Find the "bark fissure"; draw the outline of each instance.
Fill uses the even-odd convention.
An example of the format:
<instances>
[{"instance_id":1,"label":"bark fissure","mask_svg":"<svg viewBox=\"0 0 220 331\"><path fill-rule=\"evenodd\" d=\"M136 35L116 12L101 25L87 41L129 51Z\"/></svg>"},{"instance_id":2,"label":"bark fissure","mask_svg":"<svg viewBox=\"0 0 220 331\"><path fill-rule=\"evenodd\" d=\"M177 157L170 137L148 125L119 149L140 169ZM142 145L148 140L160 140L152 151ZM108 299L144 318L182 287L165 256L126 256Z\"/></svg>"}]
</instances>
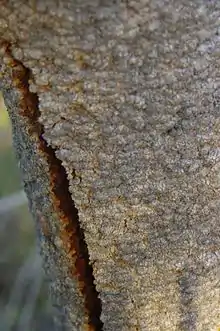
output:
<instances>
[{"instance_id":1,"label":"bark fissure","mask_svg":"<svg viewBox=\"0 0 220 331\"><path fill-rule=\"evenodd\" d=\"M93 269L90 263L88 250L83 231L80 225L78 211L76 207L69 191L69 183L66 172L61 162L56 156L56 152L52 147L48 145L46 141L43 137L44 129L39 120L40 115L38 94L30 92L29 83L32 75L30 69L24 66L24 64L14 58L11 52L11 45L6 41L4 45L9 63L8 64L12 70L13 84L22 94L22 103L21 107L22 111L21 115L28 121L28 133L38 138L38 145L40 153L46 158L50 171L51 197L53 202L54 208L57 213L60 220L60 236L64 249L64 253L68 260L70 265L70 274L78 280L78 288L83 296L85 304L85 318L87 322L85 326L85 330L94 331L101 331L103 328L103 324L100 318L101 314L101 302L94 283ZM74 262L72 267L73 260Z\"/></svg>"}]
</instances>

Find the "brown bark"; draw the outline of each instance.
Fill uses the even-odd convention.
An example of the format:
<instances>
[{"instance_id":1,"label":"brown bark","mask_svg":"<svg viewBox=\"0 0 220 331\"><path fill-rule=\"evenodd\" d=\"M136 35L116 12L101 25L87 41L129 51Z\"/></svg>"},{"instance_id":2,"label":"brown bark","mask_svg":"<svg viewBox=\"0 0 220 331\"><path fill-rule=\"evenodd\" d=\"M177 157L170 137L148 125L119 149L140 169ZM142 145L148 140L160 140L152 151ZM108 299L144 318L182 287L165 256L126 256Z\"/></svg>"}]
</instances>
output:
<instances>
[{"instance_id":1,"label":"brown bark","mask_svg":"<svg viewBox=\"0 0 220 331\"><path fill-rule=\"evenodd\" d=\"M128 330L211 331L220 328L219 246L220 242L219 207L219 138L220 118L219 97L220 75L220 47L219 28L220 4L215 1L174 1L170 0L110 1L48 1L1 1L0 26L1 51L0 55L1 77L0 84L12 122L14 144L31 210L36 222L41 250L57 310L58 329L71 330Z\"/></svg>"}]
</instances>

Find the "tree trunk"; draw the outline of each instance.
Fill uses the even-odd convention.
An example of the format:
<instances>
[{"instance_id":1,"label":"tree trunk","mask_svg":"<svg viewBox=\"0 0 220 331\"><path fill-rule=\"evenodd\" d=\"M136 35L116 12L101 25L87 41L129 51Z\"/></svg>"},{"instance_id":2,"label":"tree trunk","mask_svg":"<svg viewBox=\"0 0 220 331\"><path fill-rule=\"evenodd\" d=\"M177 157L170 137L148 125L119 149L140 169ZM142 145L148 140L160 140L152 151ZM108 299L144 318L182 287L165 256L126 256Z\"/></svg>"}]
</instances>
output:
<instances>
[{"instance_id":1,"label":"tree trunk","mask_svg":"<svg viewBox=\"0 0 220 331\"><path fill-rule=\"evenodd\" d=\"M0 1L1 80L0 85L12 121L14 144L31 210L36 222L44 266L51 284L51 291L57 310L57 330L154 331L216 331L220 329L220 287L219 283L220 261L220 152L219 148L220 128L220 41L219 32L220 2L203 0L121 0Z\"/></svg>"}]
</instances>

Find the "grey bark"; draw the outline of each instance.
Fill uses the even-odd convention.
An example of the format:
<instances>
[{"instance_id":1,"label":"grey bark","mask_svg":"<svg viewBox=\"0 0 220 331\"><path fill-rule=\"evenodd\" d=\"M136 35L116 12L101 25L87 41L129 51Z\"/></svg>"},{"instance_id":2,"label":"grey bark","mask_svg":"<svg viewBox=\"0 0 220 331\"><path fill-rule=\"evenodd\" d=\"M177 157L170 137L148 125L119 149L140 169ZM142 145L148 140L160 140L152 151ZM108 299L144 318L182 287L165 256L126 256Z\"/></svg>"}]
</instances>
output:
<instances>
[{"instance_id":1,"label":"grey bark","mask_svg":"<svg viewBox=\"0 0 220 331\"><path fill-rule=\"evenodd\" d=\"M59 329L78 330L211 331L220 329L220 289L219 280L220 264L220 199L220 152L219 148L220 126L220 2L203 0L163 0L115 1L111 0L15 1L0 1L1 85L13 125L14 143L31 209L36 221L46 271L50 280L53 297L59 312L58 317ZM87 269L80 269L79 264L83 260ZM88 270L89 275L84 277L81 270ZM91 308L91 298L94 298L95 309Z\"/></svg>"}]
</instances>

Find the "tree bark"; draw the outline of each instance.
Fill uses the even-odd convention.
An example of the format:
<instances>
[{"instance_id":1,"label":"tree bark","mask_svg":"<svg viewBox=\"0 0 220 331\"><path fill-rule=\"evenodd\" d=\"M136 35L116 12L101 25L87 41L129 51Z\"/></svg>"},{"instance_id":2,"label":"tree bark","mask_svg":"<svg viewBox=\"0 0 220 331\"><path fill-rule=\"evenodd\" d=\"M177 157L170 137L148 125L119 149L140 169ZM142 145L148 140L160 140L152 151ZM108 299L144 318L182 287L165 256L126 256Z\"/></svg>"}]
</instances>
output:
<instances>
[{"instance_id":1,"label":"tree bark","mask_svg":"<svg viewBox=\"0 0 220 331\"><path fill-rule=\"evenodd\" d=\"M51 284L51 292L56 310L57 330L88 330L211 331L220 329L220 288L219 283L220 261L220 180L219 176L220 166L219 140L220 136L220 2L203 0L123 0L4 1L0 0L1 79L0 84L12 122L14 144L31 210L35 220L46 273Z\"/></svg>"}]
</instances>

